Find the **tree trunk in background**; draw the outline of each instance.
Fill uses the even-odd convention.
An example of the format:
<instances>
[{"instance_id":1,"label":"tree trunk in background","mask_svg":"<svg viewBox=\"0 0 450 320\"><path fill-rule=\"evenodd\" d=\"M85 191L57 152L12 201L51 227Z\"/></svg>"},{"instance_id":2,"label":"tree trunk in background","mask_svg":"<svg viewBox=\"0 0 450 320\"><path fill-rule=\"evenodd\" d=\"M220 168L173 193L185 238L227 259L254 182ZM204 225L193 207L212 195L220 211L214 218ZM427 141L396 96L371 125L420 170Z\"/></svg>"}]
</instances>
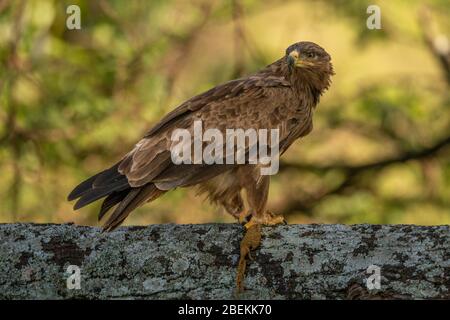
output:
<instances>
[{"instance_id":1,"label":"tree trunk in background","mask_svg":"<svg viewBox=\"0 0 450 320\"><path fill-rule=\"evenodd\" d=\"M98 228L70 225L0 224L0 299L32 298L47 299L81 298L94 299L125 298L148 299L232 299L236 298L267 299L348 299L419 298L450 299L450 226L427 227L407 225L289 225L263 229L263 240L260 247L252 253L253 261L249 261L245 281L246 291L238 295L235 291L236 272L243 227L232 224L178 225L171 224L142 227L123 227L112 233L102 234ZM71 274L66 271L69 265L81 267L80 289L67 289L67 280ZM377 266L381 274L380 289L376 289ZM367 283L376 286L372 291L367 288Z\"/></svg>"}]
</instances>

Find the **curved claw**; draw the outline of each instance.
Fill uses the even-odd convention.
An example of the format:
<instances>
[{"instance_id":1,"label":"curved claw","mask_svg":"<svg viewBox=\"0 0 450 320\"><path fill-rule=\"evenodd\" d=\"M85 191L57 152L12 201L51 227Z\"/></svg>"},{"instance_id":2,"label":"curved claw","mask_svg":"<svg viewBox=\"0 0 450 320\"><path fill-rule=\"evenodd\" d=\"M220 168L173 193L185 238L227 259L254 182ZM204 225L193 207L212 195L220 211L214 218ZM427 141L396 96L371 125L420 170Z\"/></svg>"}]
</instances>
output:
<instances>
[{"instance_id":1,"label":"curved claw","mask_svg":"<svg viewBox=\"0 0 450 320\"><path fill-rule=\"evenodd\" d=\"M249 209L248 211L244 211L239 214L238 218L238 222L242 225L244 225L248 223L249 222L252 215L252 213Z\"/></svg>"}]
</instances>

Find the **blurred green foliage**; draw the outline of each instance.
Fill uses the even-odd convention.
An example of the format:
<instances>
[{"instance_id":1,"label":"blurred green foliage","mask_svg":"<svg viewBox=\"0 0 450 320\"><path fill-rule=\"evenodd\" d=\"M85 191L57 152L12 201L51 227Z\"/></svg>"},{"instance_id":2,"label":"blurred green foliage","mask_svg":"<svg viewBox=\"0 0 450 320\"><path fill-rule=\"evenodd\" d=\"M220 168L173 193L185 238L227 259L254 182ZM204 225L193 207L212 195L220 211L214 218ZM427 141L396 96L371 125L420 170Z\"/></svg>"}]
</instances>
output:
<instances>
[{"instance_id":1,"label":"blurred green foliage","mask_svg":"<svg viewBox=\"0 0 450 320\"><path fill-rule=\"evenodd\" d=\"M0 197L0 221L75 222L83 224L96 224L97 204L74 214L65 199L72 187L85 178L112 164L128 151L143 133L164 114L186 99L226 80L253 72L283 55L285 48L292 43L303 40L318 42L331 54L337 75L316 111L314 132L291 148L284 158L284 167L280 174L272 179L270 206L272 210L285 213L289 222L450 224L450 103L448 71L436 48L449 52L450 8L448 1L376 1L382 12L382 30L366 29L367 7L373 1L209 1L205 0L139 1L112 1L2 0L0 4ZM140 209L127 220L128 225L168 222L190 223L233 220L195 196L195 191L182 189L175 191ZM66 9L69 4L78 4L81 10L81 30L68 30Z\"/></svg>"}]
</instances>

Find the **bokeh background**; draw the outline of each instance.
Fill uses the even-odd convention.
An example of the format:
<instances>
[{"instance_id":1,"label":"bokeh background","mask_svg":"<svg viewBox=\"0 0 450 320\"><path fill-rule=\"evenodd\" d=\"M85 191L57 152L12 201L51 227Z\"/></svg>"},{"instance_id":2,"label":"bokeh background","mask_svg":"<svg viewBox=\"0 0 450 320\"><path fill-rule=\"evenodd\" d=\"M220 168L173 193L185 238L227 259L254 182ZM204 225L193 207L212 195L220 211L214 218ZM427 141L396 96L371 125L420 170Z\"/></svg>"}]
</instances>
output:
<instances>
[{"instance_id":1,"label":"bokeh background","mask_svg":"<svg viewBox=\"0 0 450 320\"><path fill-rule=\"evenodd\" d=\"M292 147L284 156L281 171L272 181L269 204L271 210L284 214L290 223L408 223L428 225L450 223L450 7L448 0L410 1L284 1L226 0L118 1L0 0L0 222L33 221L97 225L98 203L75 213L65 197L77 183L118 160L163 115L188 98L222 82L253 72L281 57L289 44L308 39L322 45L332 56L336 73L331 88L324 96L315 114L315 131ZM126 220L126 224L232 222L232 218L198 197L193 189L179 189L139 209ZM369 30L366 26L367 6L376 3L381 9L382 30ZM81 30L67 30L66 25L66 9L72 3L81 7Z\"/></svg>"}]
</instances>

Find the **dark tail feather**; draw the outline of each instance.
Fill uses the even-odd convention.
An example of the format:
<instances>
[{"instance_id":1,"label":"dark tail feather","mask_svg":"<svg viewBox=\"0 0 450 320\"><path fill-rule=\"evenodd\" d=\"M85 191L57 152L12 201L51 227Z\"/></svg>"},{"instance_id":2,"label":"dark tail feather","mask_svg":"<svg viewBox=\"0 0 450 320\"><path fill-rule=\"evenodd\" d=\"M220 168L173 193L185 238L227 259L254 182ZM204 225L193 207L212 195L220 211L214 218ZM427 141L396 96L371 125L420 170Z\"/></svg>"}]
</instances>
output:
<instances>
[{"instance_id":1,"label":"dark tail feather","mask_svg":"<svg viewBox=\"0 0 450 320\"><path fill-rule=\"evenodd\" d=\"M118 191L122 191L130 187L127 180L124 175L124 178L114 182L106 186L99 187L91 189L85 192L78 201L74 204L74 210L77 210L85 206L114 192Z\"/></svg>"},{"instance_id":2,"label":"dark tail feather","mask_svg":"<svg viewBox=\"0 0 450 320\"><path fill-rule=\"evenodd\" d=\"M98 215L98 220L100 221L107 212L113 207L124 199L127 195L130 192L131 188L118 192L114 192L107 197L103 202L100 211Z\"/></svg>"},{"instance_id":3,"label":"dark tail feather","mask_svg":"<svg viewBox=\"0 0 450 320\"><path fill-rule=\"evenodd\" d=\"M118 171L119 162L116 165L93 176L81 183L69 194L68 199L70 201L79 198L77 202L75 203L74 208L76 210L89 204L99 199L114 193L116 193L130 188L126 176L120 174Z\"/></svg>"},{"instance_id":4,"label":"dark tail feather","mask_svg":"<svg viewBox=\"0 0 450 320\"><path fill-rule=\"evenodd\" d=\"M144 203L144 202L151 201L157 198L162 195L166 191L159 190L154 184L150 183L149 184L136 188L131 188L128 193L120 203L103 227L103 231L111 231L118 227L132 211Z\"/></svg>"},{"instance_id":5,"label":"dark tail feather","mask_svg":"<svg viewBox=\"0 0 450 320\"><path fill-rule=\"evenodd\" d=\"M92 184L92 187L97 188L97 187L101 187L110 183L115 180L116 180L121 177L124 177L118 172L118 168L121 162L119 162L107 170L106 170L96 177Z\"/></svg>"},{"instance_id":6,"label":"dark tail feather","mask_svg":"<svg viewBox=\"0 0 450 320\"><path fill-rule=\"evenodd\" d=\"M130 186L125 175L120 174L118 170L120 162L112 167L97 174L91 177L80 184L70 193L68 197L69 201L79 198L73 207L76 210L106 196L99 213L99 220L113 207L118 204L117 208L109 218L103 228L104 231L111 231L121 224L125 219L133 210L147 201L151 201L157 198L166 192L158 189L152 182L143 186L134 188Z\"/></svg>"},{"instance_id":7,"label":"dark tail feather","mask_svg":"<svg viewBox=\"0 0 450 320\"><path fill-rule=\"evenodd\" d=\"M76 199L80 197L86 192L90 190L91 190L94 180L100 175L106 171L107 170L104 171L99 173L95 175L84 181L77 186L72 191L68 196L68 201L71 201Z\"/></svg>"},{"instance_id":8,"label":"dark tail feather","mask_svg":"<svg viewBox=\"0 0 450 320\"><path fill-rule=\"evenodd\" d=\"M96 174L86 180L82 182L72 190L72 191L68 196L68 201L74 200L82 196L86 193L90 191L94 186L94 181L97 188L99 185L97 181L99 179L102 181L109 181L103 177L112 178L121 176L117 169L120 163L120 162L110 168Z\"/></svg>"}]
</instances>

